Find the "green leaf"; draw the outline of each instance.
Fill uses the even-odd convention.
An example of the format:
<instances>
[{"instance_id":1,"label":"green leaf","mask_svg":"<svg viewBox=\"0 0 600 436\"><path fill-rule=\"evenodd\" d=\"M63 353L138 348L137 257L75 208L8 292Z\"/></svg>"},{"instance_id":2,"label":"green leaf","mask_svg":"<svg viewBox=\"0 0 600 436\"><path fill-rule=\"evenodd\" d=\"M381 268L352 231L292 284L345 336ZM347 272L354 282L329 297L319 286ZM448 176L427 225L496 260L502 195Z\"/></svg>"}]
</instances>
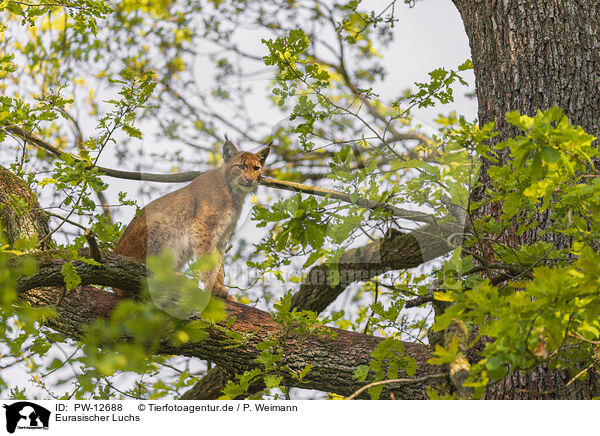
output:
<instances>
[{"instance_id":1,"label":"green leaf","mask_svg":"<svg viewBox=\"0 0 600 436\"><path fill-rule=\"evenodd\" d=\"M281 376L271 375L265 375L264 380L267 389L275 388L279 387L281 382L282 378Z\"/></svg>"},{"instance_id":2,"label":"green leaf","mask_svg":"<svg viewBox=\"0 0 600 436\"><path fill-rule=\"evenodd\" d=\"M67 261L63 265L61 269L64 279L67 291L73 289L81 283L81 279L77 273L74 267L71 263Z\"/></svg>"},{"instance_id":3,"label":"green leaf","mask_svg":"<svg viewBox=\"0 0 600 436\"><path fill-rule=\"evenodd\" d=\"M364 382L367 376L370 371L370 366L366 365L359 365L355 370L352 376L360 382Z\"/></svg>"},{"instance_id":4,"label":"green leaf","mask_svg":"<svg viewBox=\"0 0 600 436\"><path fill-rule=\"evenodd\" d=\"M142 132L138 129L132 126L125 124L121 127L128 135L135 138L142 139Z\"/></svg>"}]
</instances>

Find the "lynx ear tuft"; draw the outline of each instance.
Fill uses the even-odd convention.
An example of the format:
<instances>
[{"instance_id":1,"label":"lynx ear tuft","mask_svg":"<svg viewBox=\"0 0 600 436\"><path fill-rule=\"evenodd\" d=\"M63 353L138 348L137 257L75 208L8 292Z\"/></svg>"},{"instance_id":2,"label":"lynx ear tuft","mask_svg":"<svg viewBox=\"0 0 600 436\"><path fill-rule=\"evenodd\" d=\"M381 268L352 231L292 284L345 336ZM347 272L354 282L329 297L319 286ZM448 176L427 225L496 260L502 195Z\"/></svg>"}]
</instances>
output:
<instances>
[{"instance_id":1,"label":"lynx ear tuft","mask_svg":"<svg viewBox=\"0 0 600 436\"><path fill-rule=\"evenodd\" d=\"M228 161L239 152L238 151L237 149L226 137L226 140L223 146L223 157L224 163Z\"/></svg>"},{"instance_id":2,"label":"lynx ear tuft","mask_svg":"<svg viewBox=\"0 0 600 436\"><path fill-rule=\"evenodd\" d=\"M260 162L263 167L270 150L270 148L272 143L271 142L268 146L259 151L256 155L258 158Z\"/></svg>"}]
</instances>

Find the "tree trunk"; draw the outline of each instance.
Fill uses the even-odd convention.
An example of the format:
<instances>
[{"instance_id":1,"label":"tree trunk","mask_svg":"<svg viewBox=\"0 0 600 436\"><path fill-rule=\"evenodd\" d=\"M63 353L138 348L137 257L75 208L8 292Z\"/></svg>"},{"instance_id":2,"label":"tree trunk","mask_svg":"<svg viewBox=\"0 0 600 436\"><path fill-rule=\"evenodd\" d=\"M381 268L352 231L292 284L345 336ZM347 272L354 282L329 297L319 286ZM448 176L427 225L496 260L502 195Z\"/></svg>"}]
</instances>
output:
<instances>
[{"instance_id":1,"label":"tree trunk","mask_svg":"<svg viewBox=\"0 0 600 436\"><path fill-rule=\"evenodd\" d=\"M0 226L4 225L4 231L8 240L8 244L12 247L14 243L22 239L34 239L37 241L43 241L39 248L49 248L49 240L44 240L44 237L49 233L48 220L48 216L40 207L36 196L28 187L25 182L8 170L0 166Z\"/></svg>"},{"instance_id":2,"label":"tree trunk","mask_svg":"<svg viewBox=\"0 0 600 436\"><path fill-rule=\"evenodd\" d=\"M504 120L505 112L513 110L532 116L540 109L544 110L554 106L560 107L574 125L579 125L591 135L600 135L600 2L593 0L453 0L462 17L469 40L474 68L479 109L479 120L481 125L495 120L499 134L493 141L503 141L516 132ZM486 397L491 399L588 398L597 394L597 378L592 377L587 381L565 385L570 378L568 374L551 370L543 366L528 374L517 372L487 390ZM533 230L520 236L510 235L511 245L520 245L551 238L562 247L569 242L554 235L543 238ZM480 200L489 181L487 174L488 162L483 162L480 180L484 186L472 193L474 199ZM489 206L475 210L475 218L500 214ZM540 228L545 228L547 215L539 216Z\"/></svg>"},{"instance_id":3,"label":"tree trunk","mask_svg":"<svg viewBox=\"0 0 600 436\"><path fill-rule=\"evenodd\" d=\"M480 123L484 124L497 118L501 141L510 134L503 119L504 114L512 109L525 114L534 115L538 109L547 109L553 106L559 106L575 125L580 125L589 133L597 136L600 131L600 3L595 0L454 0L461 15L470 44L476 81Z\"/></svg>"}]
</instances>

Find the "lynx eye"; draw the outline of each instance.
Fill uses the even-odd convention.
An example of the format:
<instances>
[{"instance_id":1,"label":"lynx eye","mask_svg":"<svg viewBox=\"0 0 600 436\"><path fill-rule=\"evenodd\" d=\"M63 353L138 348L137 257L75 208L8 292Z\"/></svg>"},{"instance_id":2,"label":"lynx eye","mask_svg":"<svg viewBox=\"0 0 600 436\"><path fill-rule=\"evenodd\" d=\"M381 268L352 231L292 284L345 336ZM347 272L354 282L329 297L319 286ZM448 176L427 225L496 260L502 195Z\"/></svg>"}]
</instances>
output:
<instances>
[{"instance_id":1,"label":"lynx eye","mask_svg":"<svg viewBox=\"0 0 600 436\"><path fill-rule=\"evenodd\" d=\"M259 171L261 168L258 166L254 166L254 171Z\"/></svg>"}]
</instances>

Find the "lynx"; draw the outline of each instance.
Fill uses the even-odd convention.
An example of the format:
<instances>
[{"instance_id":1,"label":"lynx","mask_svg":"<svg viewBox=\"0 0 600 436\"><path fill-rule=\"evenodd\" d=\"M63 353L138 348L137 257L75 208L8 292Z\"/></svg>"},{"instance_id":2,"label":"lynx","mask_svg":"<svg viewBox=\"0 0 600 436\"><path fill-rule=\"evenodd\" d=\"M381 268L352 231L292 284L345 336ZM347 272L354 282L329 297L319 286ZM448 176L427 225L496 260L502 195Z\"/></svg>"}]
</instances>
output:
<instances>
[{"instance_id":1,"label":"lynx","mask_svg":"<svg viewBox=\"0 0 600 436\"><path fill-rule=\"evenodd\" d=\"M206 289L211 291L213 295L224 298L230 298L224 284L223 255L236 226L246 195L256 189L266 159L270 150L270 145L255 154L238 151L230 141L226 140L223 146L223 163L219 168L203 173L186 186L153 201L143 208L140 215L130 222L116 246L115 252L144 262L147 256L160 254L163 248L171 249L174 254L176 267L179 271L193 256L197 258L215 252L220 255L220 264L214 269L204 272L201 277Z\"/></svg>"}]
</instances>

